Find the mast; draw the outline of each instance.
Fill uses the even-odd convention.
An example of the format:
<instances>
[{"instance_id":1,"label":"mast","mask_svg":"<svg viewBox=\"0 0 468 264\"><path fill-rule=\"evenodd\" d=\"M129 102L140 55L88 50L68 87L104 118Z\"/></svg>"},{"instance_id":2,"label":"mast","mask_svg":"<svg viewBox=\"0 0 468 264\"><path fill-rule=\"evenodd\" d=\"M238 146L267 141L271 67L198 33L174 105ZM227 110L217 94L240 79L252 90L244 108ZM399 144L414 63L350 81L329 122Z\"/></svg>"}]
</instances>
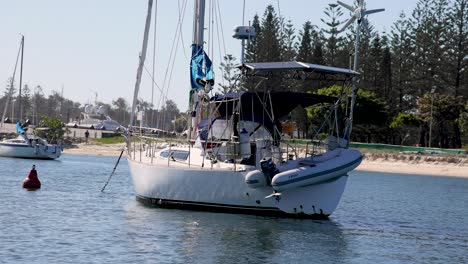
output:
<instances>
[{"instance_id":1,"label":"mast","mask_svg":"<svg viewBox=\"0 0 468 264\"><path fill-rule=\"evenodd\" d=\"M0 124L1 127L3 127L4 122L6 113L8 108L8 105L10 102L12 94L11 92L14 86L14 82L19 58L22 49L24 38L23 36L22 39L20 43L20 48L19 48L17 56L13 73L11 78L10 87L10 91L9 89L7 100L4 106L4 108Z\"/></svg>"},{"instance_id":2,"label":"mast","mask_svg":"<svg viewBox=\"0 0 468 264\"><path fill-rule=\"evenodd\" d=\"M151 19L153 0L149 0L148 3L148 8L145 26L144 32L144 36L143 40L142 49L141 53L139 57L139 64L137 72L136 81L134 90L134 94L131 113L129 125L129 129L133 124L135 114L135 110L137 103L141 80L142 73L146 56L148 42L148 38L151 21Z\"/></svg>"},{"instance_id":3,"label":"mast","mask_svg":"<svg viewBox=\"0 0 468 264\"><path fill-rule=\"evenodd\" d=\"M23 63L24 51L24 37L22 34L21 47L21 56L20 69L20 73L19 90L19 94L18 98L19 102L19 119L17 120L21 121L22 117L22 102L21 98L22 84Z\"/></svg>"},{"instance_id":4,"label":"mast","mask_svg":"<svg viewBox=\"0 0 468 264\"><path fill-rule=\"evenodd\" d=\"M191 64L191 83L190 100L191 118L189 122L189 128L188 139L196 139L196 128L198 124L197 116L199 108L198 92L199 86L194 79L193 73L194 71L194 67L199 67L202 65L196 65L195 60L203 53L204 35L204 28L205 6L205 0L195 0L194 10L193 33L192 53Z\"/></svg>"},{"instance_id":5,"label":"mast","mask_svg":"<svg viewBox=\"0 0 468 264\"><path fill-rule=\"evenodd\" d=\"M370 36L370 30L368 24L367 15L384 11L386 9L379 9L367 10L363 0L358 0L358 7L353 7L340 1L337 1L338 4L352 12L352 16L338 32L342 32L350 25L356 20L356 32L355 47L354 58L353 71L358 73L358 64L359 52L360 38L361 24ZM349 144L353 123L354 108L358 91L357 80L358 78L356 74L353 78L353 86L349 117L348 122L344 136L348 140L348 144Z\"/></svg>"},{"instance_id":6,"label":"mast","mask_svg":"<svg viewBox=\"0 0 468 264\"><path fill-rule=\"evenodd\" d=\"M195 0L194 15L194 19L193 40L193 45L195 45L199 47L203 47L204 37L204 28L205 6L205 0L197 0L196 2Z\"/></svg>"}]
</instances>

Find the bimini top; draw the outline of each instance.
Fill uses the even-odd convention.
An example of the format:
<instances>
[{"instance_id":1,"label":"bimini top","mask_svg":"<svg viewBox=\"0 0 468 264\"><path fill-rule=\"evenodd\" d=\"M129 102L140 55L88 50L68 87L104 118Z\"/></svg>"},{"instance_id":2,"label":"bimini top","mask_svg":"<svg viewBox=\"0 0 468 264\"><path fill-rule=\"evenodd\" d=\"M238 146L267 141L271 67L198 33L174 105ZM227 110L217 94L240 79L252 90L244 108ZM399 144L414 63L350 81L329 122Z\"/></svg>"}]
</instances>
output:
<instances>
[{"instance_id":1,"label":"bimini top","mask_svg":"<svg viewBox=\"0 0 468 264\"><path fill-rule=\"evenodd\" d=\"M230 117L234 112L238 112L240 120L252 121L263 124L276 138L280 138L277 132L281 132L281 126L278 120L288 114L298 106L306 107L321 103L327 103L331 104L335 102L337 98L329 96L308 93L286 92L271 92L267 93L259 92L242 92L240 93L230 93L223 95L217 95L211 98L211 101L215 103L218 107L218 112L221 117Z\"/></svg>"},{"instance_id":2,"label":"bimini top","mask_svg":"<svg viewBox=\"0 0 468 264\"><path fill-rule=\"evenodd\" d=\"M360 74L355 71L348 69L327 66L293 61L288 62L269 62L247 63L239 66L239 69L251 71L288 71L286 70L295 71L299 71L312 72L324 74L341 74L349 76L355 76Z\"/></svg>"}]
</instances>

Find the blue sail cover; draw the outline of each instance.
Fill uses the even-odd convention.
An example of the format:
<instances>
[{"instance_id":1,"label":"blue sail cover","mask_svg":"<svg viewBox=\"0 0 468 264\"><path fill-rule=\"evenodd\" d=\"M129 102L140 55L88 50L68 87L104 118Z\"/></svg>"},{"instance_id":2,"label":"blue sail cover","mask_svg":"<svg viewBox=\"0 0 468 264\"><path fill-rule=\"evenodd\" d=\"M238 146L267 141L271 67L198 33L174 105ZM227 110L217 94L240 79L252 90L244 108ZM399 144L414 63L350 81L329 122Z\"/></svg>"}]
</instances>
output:
<instances>
[{"instance_id":1,"label":"blue sail cover","mask_svg":"<svg viewBox=\"0 0 468 264\"><path fill-rule=\"evenodd\" d=\"M205 83L208 82L211 84L214 84L214 80L212 62L209 57L204 51L202 46L196 45L192 45L192 57L190 65L191 69L191 85L192 89L199 89L203 88ZM205 71L203 71L203 63L205 63Z\"/></svg>"},{"instance_id":2,"label":"blue sail cover","mask_svg":"<svg viewBox=\"0 0 468 264\"><path fill-rule=\"evenodd\" d=\"M21 122L19 120L16 125L16 130L19 135L23 135L25 132L22 128Z\"/></svg>"},{"instance_id":3,"label":"blue sail cover","mask_svg":"<svg viewBox=\"0 0 468 264\"><path fill-rule=\"evenodd\" d=\"M205 67L205 77L208 83L209 82L212 86L214 83L213 69L212 62L207 54L204 51Z\"/></svg>"}]
</instances>

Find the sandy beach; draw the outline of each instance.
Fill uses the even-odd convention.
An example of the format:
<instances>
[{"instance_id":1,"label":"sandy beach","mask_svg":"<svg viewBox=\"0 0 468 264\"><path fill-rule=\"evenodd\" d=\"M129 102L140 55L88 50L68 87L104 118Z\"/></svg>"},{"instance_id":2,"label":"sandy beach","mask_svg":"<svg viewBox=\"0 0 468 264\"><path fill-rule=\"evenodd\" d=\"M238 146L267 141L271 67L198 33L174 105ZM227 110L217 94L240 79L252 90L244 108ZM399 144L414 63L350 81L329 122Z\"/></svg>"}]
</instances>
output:
<instances>
[{"instance_id":1,"label":"sandy beach","mask_svg":"<svg viewBox=\"0 0 468 264\"><path fill-rule=\"evenodd\" d=\"M368 171L379 172L398 173L418 175L448 176L455 177L464 177L468 178L468 163L465 158L461 158L459 162L446 162L435 159L429 162L430 161L419 160L403 161L390 158L385 159L381 158L376 158L368 153L365 153L366 159L365 157L360 166L355 170L360 171ZM64 154L98 155L111 156L119 156L125 144L121 143L117 144L111 144L101 145L80 143L64 150Z\"/></svg>"}]
</instances>

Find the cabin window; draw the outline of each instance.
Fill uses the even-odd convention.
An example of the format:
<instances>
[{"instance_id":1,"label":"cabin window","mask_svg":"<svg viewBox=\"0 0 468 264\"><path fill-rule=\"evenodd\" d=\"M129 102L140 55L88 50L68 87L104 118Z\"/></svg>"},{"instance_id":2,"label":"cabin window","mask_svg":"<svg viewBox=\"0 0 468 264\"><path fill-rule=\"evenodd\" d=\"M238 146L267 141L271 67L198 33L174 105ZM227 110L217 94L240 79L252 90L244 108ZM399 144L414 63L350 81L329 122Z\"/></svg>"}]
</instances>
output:
<instances>
[{"instance_id":1,"label":"cabin window","mask_svg":"<svg viewBox=\"0 0 468 264\"><path fill-rule=\"evenodd\" d=\"M173 150L172 156L174 159L179 160L187 160L188 156L189 156L189 152L188 151L176 150L174 152Z\"/></svg>"},{"instance_id":2,"label":"cabin window","mask_svg":"<svg viewBox=\"0 0 468 264\"><path fill-rule=\"evenodd\" d=\"M171 157L177 160L187 160L189 155L189 153L188 151L180 150L174 150L168 151L170 150L166 150L161 152L160 151L160 156L165 158L169 157L169 153L171 153Z\"/></svg>"}]
</instances>

